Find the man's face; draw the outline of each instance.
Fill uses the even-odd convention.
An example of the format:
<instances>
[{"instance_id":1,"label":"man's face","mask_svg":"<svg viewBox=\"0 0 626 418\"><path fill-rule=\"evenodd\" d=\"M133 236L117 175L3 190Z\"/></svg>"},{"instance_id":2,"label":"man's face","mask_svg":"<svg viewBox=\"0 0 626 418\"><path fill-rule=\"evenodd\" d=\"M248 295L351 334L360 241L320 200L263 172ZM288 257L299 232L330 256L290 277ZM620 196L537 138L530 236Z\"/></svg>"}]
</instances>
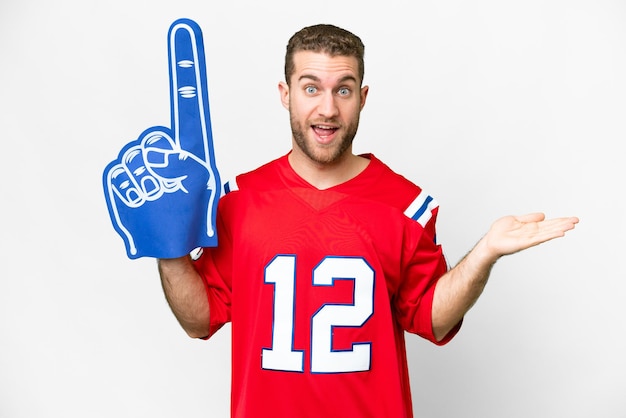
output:
<instances>
[{"instance_id":1,"label":"man's face","mask_svg":"<svg viewBox=\"0 0 626 418\"><path fill-rule=\"evenodd\" d=\"M351 154L352 143L357 131L360 112L364 105L368 89L367 87L360 88L360 83L357 59L353 57L339 56L332 57L326 54L307 51L299 51L294 56L295 70L291 77L290 84L280 83L279 87L283 105L289 110L293 139L293 152L301 153L313 162L318 164L327 165L340 162L347 154Z\"/></svg>"}]
</instances>

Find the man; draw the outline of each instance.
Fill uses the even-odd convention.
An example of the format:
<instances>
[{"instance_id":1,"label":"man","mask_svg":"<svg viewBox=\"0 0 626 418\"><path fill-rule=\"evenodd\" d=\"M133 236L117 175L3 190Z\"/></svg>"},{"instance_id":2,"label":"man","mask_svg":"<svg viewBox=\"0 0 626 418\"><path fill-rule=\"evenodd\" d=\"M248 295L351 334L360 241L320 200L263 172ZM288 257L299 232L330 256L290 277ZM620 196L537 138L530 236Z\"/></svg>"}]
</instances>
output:
<instances>
[{"instance_id":1,"label":"man","mask_svg":"<svg viewBox=\"0 0 626 418\"><path fill-rule=\"evenodd\" d=\"M449 271L440 247L435 241L436 202L416 185L392 171L373 155L353 155L352 144L369 89L363 85L363 44L357 36L333 25L315 25L298 31L288 42L285 63L285 82L278 83L282 105L289 110L292 133L292 150L286 155L236 179L227 189L217 211L219 247L204 250L195 262L189 257L159 260L159 269L166 297L178 321L191 337L208 338L227 322L232 322L232 416L237 417L412 417L412 407L403 333L415 333L437 344L445 344L458 332L463 317L483 291L492 266L499 258L561 236L579 221L575 217L546 220L542 214L500 218L460 263Z\"/></svg>"}]
</instances>

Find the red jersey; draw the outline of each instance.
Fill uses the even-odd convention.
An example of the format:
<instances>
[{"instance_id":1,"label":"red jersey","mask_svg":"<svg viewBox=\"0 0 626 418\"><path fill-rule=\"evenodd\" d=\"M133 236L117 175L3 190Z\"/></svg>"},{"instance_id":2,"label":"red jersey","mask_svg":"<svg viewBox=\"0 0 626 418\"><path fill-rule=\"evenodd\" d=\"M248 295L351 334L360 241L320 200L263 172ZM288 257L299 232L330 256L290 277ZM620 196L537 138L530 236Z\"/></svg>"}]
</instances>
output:
<instances>
[{"instance_id":1,"label":"red jersey","mask_svg":"<svg viewBox=\"0 0 626 418\"><path fill-rule=\"evenodd\" d=\"M204 250L195 265L206 282L210 305L211 335L227 322L232 322L232 416L237 418L376 417L413 417L404 338L404 331L417 334L437 344L443 344L451 339L458 327L441 342L436 342L432 332L431 309L435 283L448 268L441 249L434 241L437 203L416 185L391 170L373 155L366 155L370 162L366 169L353 179L328 189L318 190L296 174L284 156L236 179L220 202L217 216L219 247Z\"/></svg>"}]
</instances>

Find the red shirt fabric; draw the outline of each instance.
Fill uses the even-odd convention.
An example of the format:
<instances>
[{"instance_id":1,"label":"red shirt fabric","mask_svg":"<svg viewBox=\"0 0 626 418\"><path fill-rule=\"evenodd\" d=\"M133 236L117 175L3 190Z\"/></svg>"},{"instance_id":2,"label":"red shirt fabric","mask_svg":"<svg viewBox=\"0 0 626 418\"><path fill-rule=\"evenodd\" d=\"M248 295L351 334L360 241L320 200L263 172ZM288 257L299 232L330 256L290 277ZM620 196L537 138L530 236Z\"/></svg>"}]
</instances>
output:
<instances>
[{"instance_id":1,"label":"red shirt fabric","mask_svg":"<svg viewBox=\"0 0 626 418\"><path fill-rule=\"evenodd\" d=\"M370 162L366 169L353 179L328 189L318 190L296 174L285 155L251 172L238 176L220 200L217 218L218 247L204 249L195 266L205 281L210 305L211 335L228 322L232 322L232 416L249 418L364 417L412 417L412 406L404 338L404 332L413 333L440 345L448 342L458 331L460 324L443 340L437 343L432 332L431 310L435 283L447 270L447 264L440 246L435 243L436 202L419 187L393 171L373 155L367 153Z\"/></svg>"}]
</instances>

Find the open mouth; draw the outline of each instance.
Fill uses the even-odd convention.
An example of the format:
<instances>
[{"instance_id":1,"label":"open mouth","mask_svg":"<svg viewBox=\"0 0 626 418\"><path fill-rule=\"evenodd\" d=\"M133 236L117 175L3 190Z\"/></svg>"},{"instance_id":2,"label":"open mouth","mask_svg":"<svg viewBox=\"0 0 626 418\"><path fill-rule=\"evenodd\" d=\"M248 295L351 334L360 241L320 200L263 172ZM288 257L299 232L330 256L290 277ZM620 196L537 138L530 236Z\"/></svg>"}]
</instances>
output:
<instances>
[{"instance_id":1,"label":"open mouth","mask_svg":"<svg viewBox=\"0 0 626 418\"><path fill-rule=\"evenodd\" d=\"M330 141L333 137L335 133L339 128L337 127L332 126L328 125L312 125L312 128L315 133L320 140L325 141Z\"/></svg>"}]
</instances>

